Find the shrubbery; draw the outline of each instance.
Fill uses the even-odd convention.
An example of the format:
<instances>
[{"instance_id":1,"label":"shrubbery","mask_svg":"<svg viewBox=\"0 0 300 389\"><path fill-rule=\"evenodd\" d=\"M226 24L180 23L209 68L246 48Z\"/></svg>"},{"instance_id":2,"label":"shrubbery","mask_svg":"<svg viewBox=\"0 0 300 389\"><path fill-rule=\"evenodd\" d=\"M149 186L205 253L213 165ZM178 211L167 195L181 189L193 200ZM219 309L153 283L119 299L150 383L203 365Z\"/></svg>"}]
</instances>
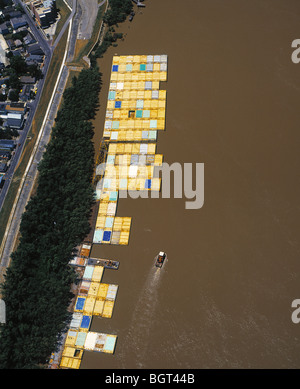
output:
<instances>
[{"instance_id":1,"label":"shrubbery","mask_svg":"<svg viewBox=\"0 0 300 389\"><path fill-rule=\"evenodd\" d=\"M131 0L109 0L109 8L106 12L103 18L104 22L108 24L110 26L115 25L121 22L125 21L126 17L129 15L133 8L133 5Z\"/></svg>"}]
</instances>

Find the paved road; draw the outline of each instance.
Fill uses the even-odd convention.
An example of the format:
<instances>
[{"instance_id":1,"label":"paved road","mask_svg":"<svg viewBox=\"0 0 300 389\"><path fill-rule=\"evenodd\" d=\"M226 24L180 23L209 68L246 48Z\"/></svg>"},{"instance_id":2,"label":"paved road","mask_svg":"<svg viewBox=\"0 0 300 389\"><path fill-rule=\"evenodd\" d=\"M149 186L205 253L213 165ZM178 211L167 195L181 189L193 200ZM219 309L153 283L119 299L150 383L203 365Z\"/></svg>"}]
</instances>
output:
<instances>
[{"instance_id":1,"label":"paved road","mask_svg":"<svg viewBox=\"0 0 300 389\"><path fill-rule=\"evenodd\" d=\"M76 7L75 6L72 8L76 8L76 12L75 16L73 17L72 30L69 45L68 53L67 58L67 62L71 62L73 60L75 52L75 48L77 37L79 25L82 15L82 10L78 1L76 1Z\"/></svg>"},{"instance_id":2,"label":"paved road","mask_svg":"<svg viewBox=\"0 0 300 389\"><path fill-rule=\"evenodd\" d=\"M37 172L37 167L42 158L45 147L50 138L51 131L58 108L67 81L69 70L64 64L56 87L52 102L49 106L49 110L46 115L45 120L40 131L40 137L34 156L33 160L28 170L22 186L22 188L15 205L15 209L8 234L6 239L1 258L0 269L8 266L11 253L14 247L20 224L21 218L30 195ZM71 20L71 29L67 46L67 51L64 59L64 63L67 58L71 58L73 49L70 44L77 35L78 24L73 24Z\"/></svg>"}]
</instances>

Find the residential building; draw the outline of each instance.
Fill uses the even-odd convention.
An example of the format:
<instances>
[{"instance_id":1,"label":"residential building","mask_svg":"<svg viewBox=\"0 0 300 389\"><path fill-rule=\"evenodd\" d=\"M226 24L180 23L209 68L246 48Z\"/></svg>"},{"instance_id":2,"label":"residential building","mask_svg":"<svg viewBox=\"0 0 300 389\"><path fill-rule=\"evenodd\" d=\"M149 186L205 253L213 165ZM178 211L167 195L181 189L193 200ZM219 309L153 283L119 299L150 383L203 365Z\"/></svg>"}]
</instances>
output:
<instances>
[{"instance_id":1,"label":"residential building","mask_svg":"<svg viewBox=\"0 0 300 389\"><path fill-rule=\"evenodd\" d=\"M6 124L8 127L16 129L20 129L22 127L24 119L23 120L23 115L20 113L8 113L7 115L7 119Z\"/></svg>"},{"instance_id":2,"label":"residential building","mask_svg":"<svg viewBox=\"0 0 300 389\"><path fill-rule=\"evenodd\" d=\"M30 7L39 25L43 28L47 28L52 24L55 22L57 15L56 0L35 0L30 2Z\"/></svg>"},{"instance_id":3,"label":"residential building","mask_svg":"<svg viewBox=\"0 0 300 389\"><path fill-rule=\"evenodd\" d=\"M14 30L17 30L19 28L27 25L27 22L24 16L20 16L22 17L12 18L10 21L11 24Z\"/></svg>"},{"instance_id":4,"label":"residential building","mask_svg":"<svg viewBox=\"0 0 300 389\"><path fill-rule=\"evenodd\" d=\"M29 54L40 55L44 55L44 52L43 51L37 43L27 46L27 51Z\"/></svg>"},{"instance_id":5,"label":"residential building","mask_svg":"<svg viewBox=\"0 0 300 389\"><path fill-rule=\"evenodd\" d=\"M27 84L28 85L24 85L19 95L19 100L25 102L29 101L31 98L31 92L33 89L33 85Z\"/></svg>"},{"instance_id":6,"label":"residential building","mask_svg":"<svg viewBox=\"0 0 300 389\"><path fill-rule=\"evenodd\" d=\"M43 57L42 55L38 55L32 54L33 55L29 55L25 60L28 65L29 65L29 62L31 62L35 64L41 64L43 61Z\"/></svg>"},{"instance_id":7,"label":"residential building","mask_svg":"<svg viewBox=\"0 0 300 389\"><path fill-rule=\"evenodd\" d=\"M2 11L2 12L4 16L10 16L10 13L15 11L15 8L12 6L9 6L5 7Z\"/></svg>"},{"instance_id":8,"label":"residential building","mask_svg":"<svg viewBox=\"0 0 300 389\"><path fill-rule=\"evenodd\" d=\"M24 103L16 102L11 102L10 104L6 104L5 109L7 113L22 113L20 114L24 115L26 110L26 105Z\"/></svg>"},{"instance_id":9,"label":"residential building","mask_svg":"<svg viewBox=\"0 0 300 389\"><path fill-rule=\"evenodd\" d=\"M2 23L1 25L0 23L0 28L1 34L5 35L9 34L9 29L7 23Z\"/></svg>"},{"instance_id":10,"label":"residential building","mask_svg":"<svg viewBox=\"0 0 300 389\"><path fill-rule=\"evenodd\" d=\"M0 147L0 160L7 161L11 158L11 151L7 149L1 149Z\"/></svg>"},{"instance_id":11,"label":"residential building","mask_svg":"<svg viewBox=\"0 0 300 389\"><path fill-rule=\"evenodd\" d=\"M0 139L0 149L6 149L13 150L15 147L15 141L13 140L4 139Z\"/></svg>"},{"instance_id":12,"label":"residential building","mask_svg":"<svg viewBox=\"0 0 300 389\"><path fill-rule=\"evenodd\" d=\"M23 84L35 84L36 80L36 78L35 77L27 76L21 76L20 78L20 82Z\"/></svg>"},{"instance_id":13,"label":"residential building","mask_svg":"<svg viewBox=\"0 0 300 389\"><path fill-rule=\"evenodd\" d=\"M0 173L5 173L7 170L7 164L4 162L0 162ZM0 179L2 181L0 181L2 185L3 176L1 176Z\"/></svg>"},{"instance_id":14,"label":"residential building","mask_svg":"<svg viewBox=\"0 0 300 389\"><path fill-rule=\"evenodd\" d=\"M18 18L22 16L22 12L17 10L16 10L9 12L9 16L12 18Z\"/></svg>"},{"instance_id":15,"label":"residential building","mask_svg":"<svg viewBox=\"0 0 300 389\"><path fill-rule=\"evenodd\" d=\"M29 45L37 42L36 41L35 39L29 31L28 34L23 38L24 44Z\"/></svg>"},{"instance_id":16,"label":"residential building","mask_svg":"<svg viewBox=\"0 0 300 389\"><path fill-rule=\"evenodd\" d=\"M13 39L7 39L6 42L9 49L10 50L14 50L16 48L15 43Z\"/></svg>"}]
</instances>

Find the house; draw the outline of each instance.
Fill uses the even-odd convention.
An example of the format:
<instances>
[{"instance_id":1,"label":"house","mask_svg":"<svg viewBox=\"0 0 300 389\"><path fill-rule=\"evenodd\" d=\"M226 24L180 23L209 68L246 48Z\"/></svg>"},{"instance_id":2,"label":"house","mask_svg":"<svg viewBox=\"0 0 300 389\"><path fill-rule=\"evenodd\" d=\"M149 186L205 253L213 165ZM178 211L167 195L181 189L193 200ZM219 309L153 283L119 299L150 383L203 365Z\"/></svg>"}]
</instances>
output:
<instances>
[{"instance_id":1,"label":"house","mask_svg":"<svg viewBox=\"0 0 300 389\"><path fill-rule=\"evenodd\" d=\"M16 48L15 43L12 39L7 39L6 42L9 49L10 50L12 50Z\"/></svg>"},{"instance_id":2,"label":"house","mask_svg":"<svg viewBox=\"0 0 300 389\"><path fill-rule=\"evenodd\" d=\"M31 92L33 89L33 85L27 84L28 85L24 85L19 95L19 100L25 102L29 101L31 98Z\"/></svg>"},{"instance_id":3,"label":"house","mask_svg":"<svg viewBox=\"0 0 300 389\"><path fill-rule=\"evenodd\" d=\"M0 30L2 35L6 35L9 34L9 29L7 25L7 23L3 23L1 24L0 25Z\"/></svg>"},{"instance_id":4,"label":"house","mask_svg":"<svg viewBox=\"0 0 300 389\"><path fill-rule=\"evenodd\" d=\"M27 26L27 22L24 16L20 16L22 17L12 18L10 21L11 24L14 30L16 30L20 27Z\"/></svg>"},{"instance_id":5,"label":"house","mask_svg":"<svg viewBox=\"0 0 300 389\"><path fill-rule=\"evenodd\" d=\"M29 31L28 34L23 38L24 44L29 45L37 42L36 41L35 39Z\"/></svg>"},{"instance_id":6,"label":"house","mask_svg":"<svg viewBox=\"0 0 300 389\"><path fill-rule=\"evenodd\" d=\"M22 26L24 27L20 27L15 31L18 33L25 31L26 33L28 30L28 26Z\"/></svg>"},{"instance_id":7,"label":"house","mask_svg":"<svg viewBox=\"0 0 300 389\"><path fill-rule=\"evenodd\" d=\"M7 149L1 149L0 147L0 160L8 161L11 157L11 151Z\"/></svg>"},{"instance_id":8,"label":"house","mask_svg":"<svg viewBox=\"0 0 300 389\"><path fill-rule=\"evenodd\" d=\"M32 55L44 55L44 53L40 47L36 42L35 44L34 44L27 46L27 51L30 55L34 54Z\"/></svg>"},{"instance_id":9,"label":"house","mask_svg":"<svg viewBox=\"0 0 300 389\"><path fill-rule=\"evenodd\" d=\"M20 82L23 84L35 84L36 80L36 78L35 77L27 76L21 76L20 78Z\"/></svg>"},{"instance_id":10,"label":"house","mask_svg":"<svg viewBox=\"0 0 300 389\"><path fill-rule=\"evenodd\" d=\"M5 162L1 162L0 165L0 173L5 173L7 169L7 164ZM2 182L3 176L1 176L0 178L1 180L1 184Z\"/></svg>"},{"instance_id":11,"label":"house","mask_svg":"<svg viewBox=\"0 0 300 389\"><path fill-rule=\"evenodd\" d=\"M2 149L6 149L13 150L15 147L15 142L14 140L2 139L0 141L0 148Z\"/></svg>"},{"instance_id":12,"label":"house","mask_svg":"<svg viewBox=\"0 0 300 389\"><path fill-rule=\"evenodd\" d=\"M9 12L9 16L12 18L18 18L22 16L22 12L17 10L16 10Z\"/></svg>"},{"instance_id":13,"label":"house","mask_svg":"<svg viewBox=\"0 0 300 389\"><path fill-rule=\"evenodd\" d=\"M6 124L8 127L16 129L20 129L22 127L23 123L23 115L20 113L8 113L7 115L7 119Z\"/></svg>"},{"instance_id":14,"label":"house","mask_svg":"<svg viewBox=\"0 0 300 389\"><path fill-rule=\"evenodd\" d=\"M19 119L9 118L6 122L6 126L12 129L17 129L17 130L21 129L21 128L23 124L23 120Z\"/></svg>"},{"instance_id":15,"label":"house","mask_svg":"<svg viewBox=\"0 0 300 389\"><path fill-rule=\"evenodd\" d=\"M27 65L37 64L41 64L43 61L43 56L39 55L29 55L25 60L25 61Z\"/></svg>"},{"instance_id":16,"label":"house","mask_svg":"<svg viewBox=\"0 0 300 389\"><path fill-rule=\"evenodd\" d=\"M9 6L5 7L2 11L2 12L4 16L10 16L10 13L15 11L15 8L12 6Z\"/></svg>"},{"instance_id":17,"label":"house","mask_svg":"<svg viewBox=\"0 0 300 389\"><path fill-rule=\"evenodd\" d=\"M11 103L6 105L5 108L6 112L9 113L22 113L20 114L24 115L26 110L26 105L24 103L16 102L11 102Z\"/></svg>"}]
</instances>

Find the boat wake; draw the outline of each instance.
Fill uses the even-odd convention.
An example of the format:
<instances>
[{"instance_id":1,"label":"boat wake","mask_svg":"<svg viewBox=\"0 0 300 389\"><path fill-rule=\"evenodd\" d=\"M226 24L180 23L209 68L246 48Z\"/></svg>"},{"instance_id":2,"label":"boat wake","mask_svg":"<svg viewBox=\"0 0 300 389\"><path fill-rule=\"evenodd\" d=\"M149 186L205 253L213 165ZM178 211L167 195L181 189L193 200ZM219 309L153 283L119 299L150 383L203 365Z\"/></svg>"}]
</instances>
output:
<instances>
[{"instance_id":1,"label":"boat wake","mask_svg":"<svg viewBox=\"0 0 300 389\"><path fill-rule=\"evenodd\" d=\"M135 358L135 362L136 368L144 368L145 358L147 352L150 339L149 336L152 323L158 301L158 288L163 276L164 269L153 267L150 270L139 298L134 311L128 333L124 342L124 348L123 352L128 355L123 358L122 357L123 363L128 359L129 354Z\"/></svg>"}]
</instances>

